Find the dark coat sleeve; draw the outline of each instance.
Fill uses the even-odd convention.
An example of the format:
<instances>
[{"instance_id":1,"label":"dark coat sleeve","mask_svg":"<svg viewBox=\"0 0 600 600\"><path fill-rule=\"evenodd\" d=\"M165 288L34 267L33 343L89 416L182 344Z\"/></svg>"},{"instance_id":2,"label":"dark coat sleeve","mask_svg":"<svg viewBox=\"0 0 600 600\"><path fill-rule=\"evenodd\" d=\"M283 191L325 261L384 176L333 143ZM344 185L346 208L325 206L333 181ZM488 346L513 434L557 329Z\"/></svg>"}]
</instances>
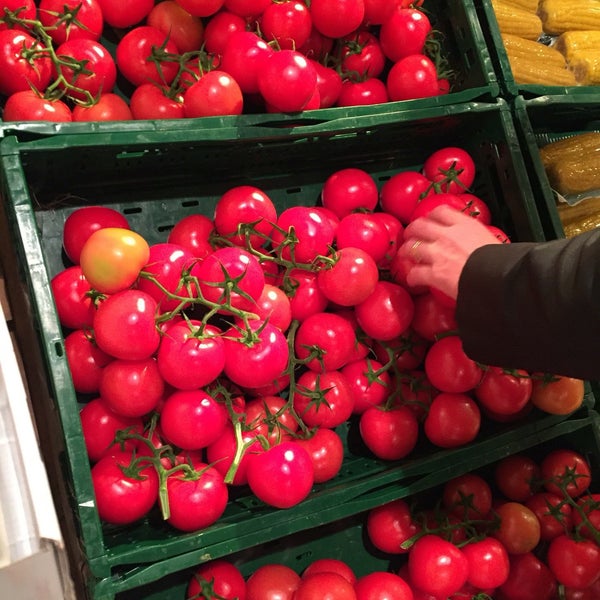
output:
<instances>
[{"instance_id":1,"label":"dark coat sleeve","mask_svg":"<svg viewBox=\"0 0 600 600\"><path fill-rule=\"evenodd\" d=\"M542 243L521 243L490 245L478 249L469 258L460 277L456 316L465 351L471 358L483 364L524 369L595 380L600 378L600 230L594 230L573 238Z\"/></svg>"}]
</instances>

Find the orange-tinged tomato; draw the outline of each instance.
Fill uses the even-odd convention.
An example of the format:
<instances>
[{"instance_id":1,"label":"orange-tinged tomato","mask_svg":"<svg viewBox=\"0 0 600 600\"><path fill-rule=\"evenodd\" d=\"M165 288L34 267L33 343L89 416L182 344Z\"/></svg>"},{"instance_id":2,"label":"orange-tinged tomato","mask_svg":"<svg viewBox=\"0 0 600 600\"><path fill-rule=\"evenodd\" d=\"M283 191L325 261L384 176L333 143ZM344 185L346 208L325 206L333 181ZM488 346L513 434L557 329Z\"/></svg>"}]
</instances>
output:
<instances>
[{"instance_id":1,"label":"orange-tinged tomato","mask_svg":"<svg viewBox=\"0 0 600 600\"><path fill-rule=\"evenodd\" d=\"M502 543L509 554L523 554L532 551L539 543L541 536L540 523L534 512L523 504L518 502L510 501L502 504L495 509L499 520L499 528L491 534Z\"/></svg>"},{"instance_id":2,"label":"orange-tinged tomato","mask_svg":"<svg viewBox=\"0 0 600 600\"><path fill-rule=\"evenodd\" d=\"M83 273L93 289L106 294L112 294L131 287L136 280L141 270L148 261L150 252L148 243L142 236L130 230L116 227L107 227L95 231L88 239L81 250L80 265Z\"/></svg>"},{"instance_id":3,"label":"orange-tinged tomato","mask_svg":"<svg viewBox=\"0 0 600 600\"><path fill-rule=\"evenodd\" d=\"M536 377L541 374L534 374L531 401L534 406L543 411L550 414L561 415L566 415L576 410L582 405L584 397L584 382L580 379L564 376Z\"/></svg>"}]
</instances>

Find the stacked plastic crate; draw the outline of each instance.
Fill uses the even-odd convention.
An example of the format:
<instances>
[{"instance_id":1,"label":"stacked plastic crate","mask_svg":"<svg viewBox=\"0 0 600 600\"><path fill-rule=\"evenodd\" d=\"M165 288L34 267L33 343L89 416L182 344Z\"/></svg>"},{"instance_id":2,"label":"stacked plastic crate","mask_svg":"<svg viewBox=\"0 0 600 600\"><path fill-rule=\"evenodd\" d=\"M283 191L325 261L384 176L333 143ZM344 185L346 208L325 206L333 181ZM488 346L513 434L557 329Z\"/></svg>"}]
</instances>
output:
<instances>
[{"instance_id":1,"label":"stacked plastic crate","mask_svg":"<svg viewBox=\"0 0 600 600\"><path fill-rule=\"evenodd\" d=\"M236 561L247 576L261 563L282 562L301 572L314 558L334 556L348 562L360 574L389 567L389 557L369 552L363 545L365 512L392 500L433 493L449 479L467 472L488 467L505 456L524 451L540 452L560 442L579 447L597 463L598 426L589 385L583 407L572 416L547 415L535 410L517 423L486 422L472 444L447 451L422 443L406 460L379 461L363 448L346 442L343 468L333 480L316 486L304 502L285 510L268 507L244 489L236 494L217 523L194 533L181 533L169 527L155 514L129 527L103 525L98 515L79 414L83 399L74 392L64 348L64 336L51 293L50 280L67 264L61 250L63 221L75 208L101 203L124 212L130 223L150 244L161 242L179 218L198 213L212 216L217 199L234 184L260 185L280 210L300 203L317 203L325 179L338 169L356 167L366 170L380 186L402 170L418 170L433 150L458 145L474 157L477 169L473 192L488 202L495 223L515 241L537 241L558 236L546 191L532 181L530 137L529 105L501 86L484 33L492 26L483 18L480 24L474 3L469 0L425 3L444 35L446 53L457 76L454 90L445 96L365 107L326 109L291 115L276 114L169 121L141 121L128 124L94 123L3 123L0 127L0 182L4 208L1 234L13 242L1 260L16 266L10 288L27 377L58 512L70 547L72 574L82 593L92 598L183 598L190 576L197 565L224 556ZM349 423L338 428L344 440L354 425ZM545 126L555 124L551 113Z\"/></svg>"}]
</instances>

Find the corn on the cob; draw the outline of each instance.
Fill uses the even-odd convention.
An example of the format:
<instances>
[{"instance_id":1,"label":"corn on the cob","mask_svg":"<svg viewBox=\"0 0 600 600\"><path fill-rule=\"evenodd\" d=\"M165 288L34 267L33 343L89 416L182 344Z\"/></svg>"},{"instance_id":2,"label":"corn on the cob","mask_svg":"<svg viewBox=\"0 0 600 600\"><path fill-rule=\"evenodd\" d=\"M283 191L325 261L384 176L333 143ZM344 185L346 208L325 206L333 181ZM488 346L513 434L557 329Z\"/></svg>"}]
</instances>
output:
<instances>
[{"instance_id":1,"label":"corn on the cob","mask_svg":"<svg viewBox=\"0 0 600 600\"><path fill-rule=\"evenodd\" d=\"M546 169L564 159L566 160L577 159L583 160L590 155L600 153L600 132L591 131L578 134L546 144L539 149L540 157L544 166Z\"/></svg>"},{"instance_id":2,"label":"corn on the cob","mask_svg":"<svg viewBox=\"0 0 600 600\"><path fill-rule=\"evenodd\" d=\"M600 189L600 153L592 153L589 155L560 160L550 166L546 171L550 183L553 189L564 196L571 195L576 195L593 190Z\"/></svg>"},{"instance_id":3,"label":"corn on the cob","mask_svg":"<svg viewBox=\"0 0 600 600\"><path fill-rule=\"evenodd\" d=\"M562 224L565 236L569 238L589 230L600 227L600 197L590 197L572 206L565 203L559 203L557 207L558 214Z\"/></svg>"},{"instance_id":4,"label":"corn on the cob","mask_svg":"<svg viewBox=\"0 0 600 600\"><path fill-rule=\"evenodd\" d=\"M569 67L573 72L579 84L589 86L600 85L600 50L588 50L586 51L573 54L569 62Z\"/></svg>"},{"instance_id":5,"label":"corn on the cob","mask_svg":"<svg viewBox=\"0 0 600 600\"><path fill-rule=\"evenodd\" d=\"M600 2L597 0L579 0L575 1L563 0L540 0L538 10L538 14L541 18L544 32L551 35L559 35L567 31L574 30L592 30L596 29L600 30Z\"/></svg>"},{"instance_id":6,"label":"corn on the cob","mask_svg":"<svg viewBox=\"0 0 600 600\"><path fill-rule=\"evenodd\" d=\"M533 13L536 13L538 6L538 0L502 0L506 3L517 8Z\"/></svg>"},{"instance_id":7,"label":"corn on the cob","mask_svg":"<svg viewBox=\"0 0 600 600\"><path fill-rule=\"evenodd\" d=\"M559 65L553 64L542 58L526 57L514 53L507 47L506 52L514 79L517 84L537 84L551 86L573 86L577 85L573 72L566 68L566 65Z\"/></svg>"},{"instance_id":8,"label":"corn on the cob","mask_svg":"<svg viewBox=\"0 0 600 600\"><path fill-rule=\"evenodd\" d=\"M526 39L519 36L505 33L501 35L507 53L510 52L512 56L519 56L525 58L529 58L533 60L543 60L560 68L566 68L566 61L564 56L555 48L542 43Z\"/></svg>"},{"instance_id":9,"label":"corn on the cob","mask_svg":"<svg viewBox=\"0 0 600 600\"><path fill-rule=\"evenodd\" d=\"M492 4L500 32L516 35L531 40L537 40L543 32L542 23L540 17L536 14L516 7L502 0L492 0Z\"/></svg>"},{"instance_id":10,"label":"corn on the cob","mask_svg":"<svg viewBox=\"0 0 600 600\"><path fill-rule=\"evenodd\" d=\"M574 53L590 50L600 50L600 30L571 30L563 33L556 38L555 48L564 55L568 62Z\"/></svg>"}]
</instances>

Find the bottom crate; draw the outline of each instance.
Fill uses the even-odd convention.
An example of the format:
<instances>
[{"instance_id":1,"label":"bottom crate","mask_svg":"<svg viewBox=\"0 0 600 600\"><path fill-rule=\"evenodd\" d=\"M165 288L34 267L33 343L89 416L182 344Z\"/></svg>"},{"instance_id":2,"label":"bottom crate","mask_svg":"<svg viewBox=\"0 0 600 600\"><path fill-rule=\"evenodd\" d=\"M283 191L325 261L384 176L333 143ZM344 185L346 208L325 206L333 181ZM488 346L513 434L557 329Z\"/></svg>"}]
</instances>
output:
<instances>
[{"instance_id":1,"label":"bottom crate","mask_svg":"<svg viewBox=\"0 0 600 600\"><path fill-rule=\"evenodd\" d=\"M315 559L334 558L344 561L354 572L357 577L376 571L398 572L406 560L407 554L387 554L375 548L369 540L365 525L369 510L325 525L313 528L232 554L224 558L237 566L246 579L261 566L273 563L287 565L300 575ZM600 493L600 415L592 410L587 417L560 423L554 427L554 434L551 438L544 436L541 442L522 449L518 452L539 462L553 449L572 449L582 454L591 467L592 479L589 492ZM187 587L196 568L186 568L168 575L152 583L116 595L115 600L185 600ZM407 503L419 510L433 509L441 498L445 482L404 498ZM477 473L490 483L495 498L502 497L492 479L497 461L480 468L464 471ZM544 546L541 542L534 552L542 557Z\"/></svg>"}]
</instances>

